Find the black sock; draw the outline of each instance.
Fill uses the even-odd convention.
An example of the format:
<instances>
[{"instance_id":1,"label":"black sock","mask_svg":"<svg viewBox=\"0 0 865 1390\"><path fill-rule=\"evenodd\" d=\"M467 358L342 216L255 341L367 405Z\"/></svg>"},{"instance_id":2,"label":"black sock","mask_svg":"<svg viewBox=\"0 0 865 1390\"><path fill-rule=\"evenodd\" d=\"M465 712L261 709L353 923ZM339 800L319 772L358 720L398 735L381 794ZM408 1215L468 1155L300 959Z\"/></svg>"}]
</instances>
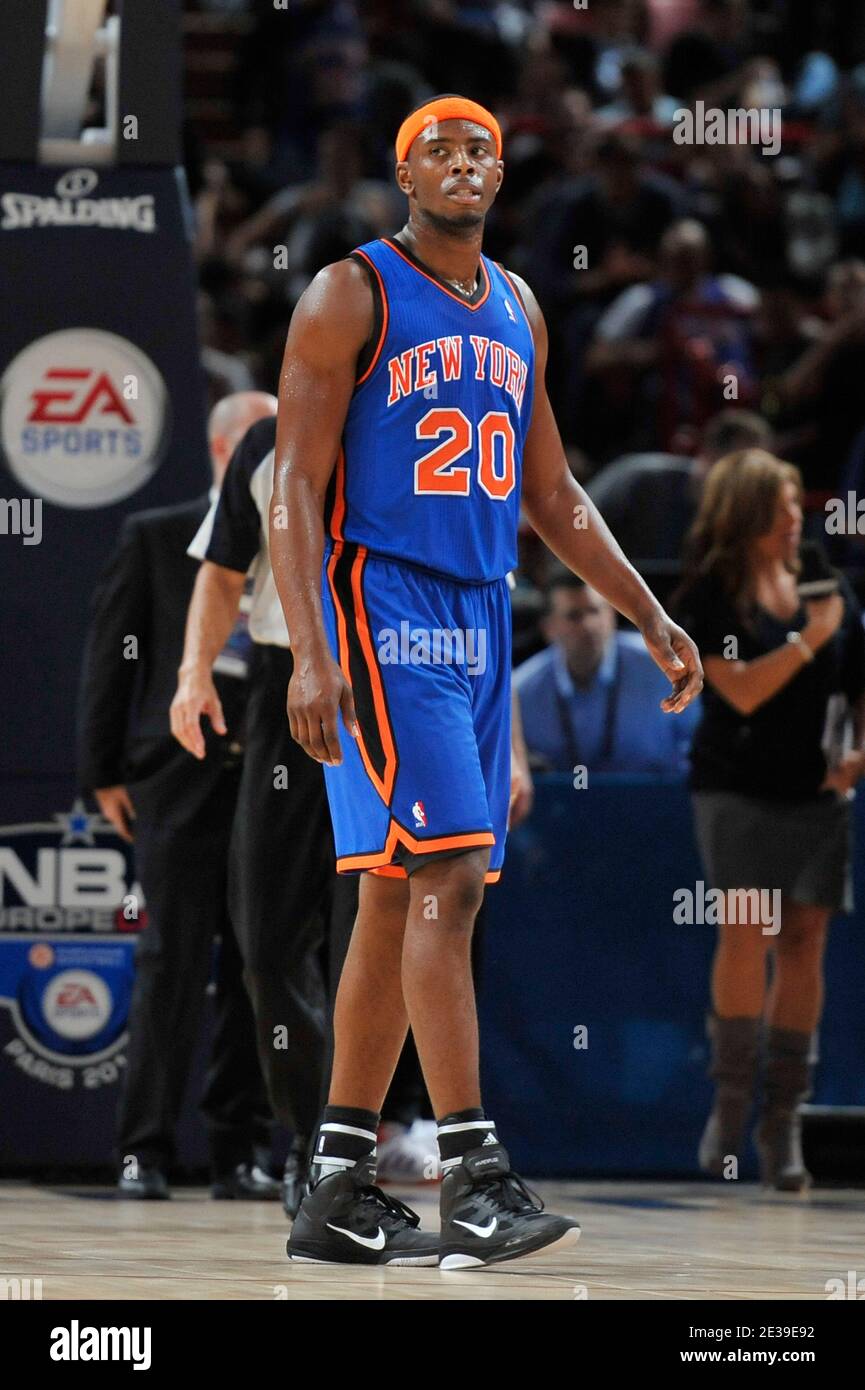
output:
<instances>
[{"instance_id":1,"label":"black sock","mask_svg":"<svg viewBox=\"0 0 865 1390\"><path fill-rule=\"evenodd\" d=\"M494 1123L486 1119L482 1108L472 1108L457 1112L453 1112L437 1120L438 1141L443 1175L461 1162L466 1153L477 1148L499 1142Z\"/></svg>"},{"instance_id":2,"label":"black sock","mask_svg":"<svg viewBox=\"0 0 865 1390\"><path fill-rule=\"evenodd\" d=\"M315 1138L314 1150L311 1160L311 1182L314 1186L320 1179L338 1171L353 1168L358 1161L376 1153L376 1137L379 1118L377 1113L353 1107L326 1105Z\"/></svg>"}]
</instances>

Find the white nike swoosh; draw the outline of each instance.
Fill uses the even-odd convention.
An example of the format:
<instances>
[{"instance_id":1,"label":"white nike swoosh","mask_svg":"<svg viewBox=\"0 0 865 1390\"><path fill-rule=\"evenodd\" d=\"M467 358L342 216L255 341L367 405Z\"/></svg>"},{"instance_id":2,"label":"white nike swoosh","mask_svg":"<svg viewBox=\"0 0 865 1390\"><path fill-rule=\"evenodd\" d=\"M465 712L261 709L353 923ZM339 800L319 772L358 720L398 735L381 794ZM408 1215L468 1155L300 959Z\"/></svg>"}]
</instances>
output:
<instances>
[{"instance_id":1,"label":"white nike swoosh","mask_svg":"<svg viewBox=\"0 0 865 1390\"><path fill-rule=\"evenodd\" d=\"M493 1217L490 1223L485 1227L481 1227L468 1222L455 1219L454 1224L461 1225L480 1238L489 1238L497 1228L497 1218Z\"/></svg>"},{"instance_id":2,"label":"white nike swoosh","mask_svg":"<svg viewBox=\"0 0 865 1390\"><path fill-rule=\"evenodd\" d=\"M330 1229L342 1234L361 1245L374 1250L380 1250L384 1248L385 1242L385 1234L379 1226L378 1233L375 1238L367 1238L359 1235L351 1231L340 1228L330 1223L326 1223Z\"/></svg>"}]
</instances>

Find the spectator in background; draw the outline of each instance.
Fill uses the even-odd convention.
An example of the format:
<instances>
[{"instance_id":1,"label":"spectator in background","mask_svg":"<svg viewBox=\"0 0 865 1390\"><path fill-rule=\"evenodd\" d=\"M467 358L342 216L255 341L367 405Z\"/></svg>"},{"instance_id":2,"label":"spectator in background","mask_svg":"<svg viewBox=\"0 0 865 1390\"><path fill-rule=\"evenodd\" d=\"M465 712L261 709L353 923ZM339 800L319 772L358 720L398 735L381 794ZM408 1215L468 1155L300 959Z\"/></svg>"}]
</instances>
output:
<instances>
[{"instance_id":1,"label":"spectator in background","mask_svg":"<svg viewBox=\"0 0 865 1390\"><path fill-rule=\"evenodd\" d=\"M311 182L285 187L231 234L226 245L227 258L240 265L254 248L262 249L261 263L269 275L278 274L284 294L292 305L322 266L349 253L356 245L397 229L403 210L389 184L364 177L365 161L363 133L357 126L344 123L330 127L318 139L316 176ZM285 245L285 266L274 272L274 245Z\"/></svg>"},{"instance_id":2,"label":"spectator in background","mask_svg":"<svg viewBox=\"0 0 865 1390\"><path fill-rule=\"evenodd\" d=\"M806 453L803 467L810 486L831 488L845 466L856 438L865 425L865 395L861 386L865 378L865 261L852 259L835 264L829 273L827 303L830 322L822 336L808 348L778 383L779 398L789 406L801 406L804 401L812 401L815 430L814 445Z\"/></svg>"},{"instance_id":3,"label":"spectator in background","mask_svg":"<svg viewBox=\"0 0 865 1390\"><path fill-rule=\"evenodd\" d=\"M828 922L834 912L852 908L850 884L851 794L865 767L865 643L859 607L845 581L834 595L803 603L797 587L801 565L801 477L796 469L757 448L722 458L710 472L692 535L678 610L700 648L706 679L702 715L693 743L691 783L697 833L707 881L726 895L712 974L711 1073L716 1083L715 1102L700 1143L699 1164L707 1174L726 1178L728 1157L741 1153L751 1104L765 1019L765 1075L757 1143L763 1181L781 1190L801 1190L809 1181L802 1157L798 1106L810 1095L822 1001L822 965ZM845 695L853 712L853 751L825 751L825 728L838 691ZM773 964L771 989L765 990L768 958Z\"/></svg>"},{"instance_id":4,"label":"spectator in background","mask_svg":"<svg viewBox=\"0 0 865 1390\"><path fill-rule=\"evenodd\" d=\"M688 745L696 720L696 710L689 709L672 719L659 708L667 686L638 634L617 631L615 611L608 602L570 571L551 581L543 627L550 645L515 670L512 684L519 700L525 743L534 765L557 771L572 771L581 766L593 772L684 773Z\"/></svg>"},{"instance_id":5,"label":"spectator in background","mask_svg":"<svg viewBox=\"0 0 865 1390\"><path fill-rule=\"evenodd\" d=\"M521 5L503 3L499 0L414 0L411 8L417 43L417 55L438 91L471 90L475 99L491 106L513 87L518 69L522 45L531 30L531 17Z\"/></svg>"},{"instance_id":6,"label":"spectator in background","mask_svg":"<svg viewBox=\"0 0 865 1390\"><path fill-rule=\"evenodd\" d=\"M550 353L550 384L556 412L568 441L585 441L581 431L583 358L603 308L636 283L650 280L655 274L657 251L663 235L682 210L681 194L671 180L641 166L641 145L635 137L609 131L597 143L590 177L554 186L548 197L539 202L531 235L532 272L538 296L550 320L550 330L560 349Z\"/></svg>"},{"instance_id":7,"label":"spectator in background","mask_svg":"<svg viewBox=\"0 0 865 1390\"><path fill-rule=\"evenodd\" d=\"M250 201L248 195L234 183L231 167L223 160L207 159L201 165L199 179L194 191L195 211L195 230L194 251L198 261L223 253L227 231L250 215Z\"/></svg>"},{"instance_id":8,"label":"spectator in background","mask_svg":"<svg viewBox=\"0 0 865 1390\"><path fill-rule=\"evenodd\" d=\"M758 307L753 320L755 365L760 412L772 427L778 454L801 466L802 450L814 443L813 403L799 392L791 393L786 386L787 375L808 349L822 336L824 325L815 314L807 312L805 292L800 282L782 268L762 283ZM733 444L725 453L754 443L769 448L774 447L765 440L747 440Z\"/></svg>"},{"instance_id":9,"label":"spectator in background","mask_svg":"<svg viewBox=\"0 0 865 1390\"><path fill-rule=\"evenodd\" d=\"M662 237L660 270L657 277L623 291L599 320L586 360L586 372L598 379L603 438L624 445L628 435L649 443L660 436L661 444L672 442L673 427L700 425L702 410L715 411L723 400L724 377L735 376L738 400L747 400L753 377L752 339L747 317L757 306L756 288L735 276L710 271L710 245L705 227L690 218L673 225Z\"/></svg>"},{"instance_id":10,"label":"spectator in background","mask_svg":"<svg viewBox=\"0 0 865 1390\"><path fill-rule=\"evenodd\" d=\"M586 92L568 85L566 64L554 50L547 46L527 54L520 70L513 98L501 107L500 122L509 153L507 177L494 206L488 228L492 238L492 256L536 266L536 228L545 224L547 204L557 205L564 178L583 175L593 139L594 116Z\"/></svg>"},{"instance_id":11,"label":"spectator in background","mask_svg":"<svg viewBox=\"0 0 865 1390\"><path fill-rule=\"evenodd\" d=\"M836 131L821 141L817 151L817 168L821 186L831 193L835 206L838 229L844 255L865 255L865 64L860 64L845 78L840 98L840 114L842 118ZM824 120L831 120L833 103L824 113Z\"/></svg>"},{"instance_id":12,"label":"spectator in background","mask_svg":"<svg viewBox=\"0 0 865 1390\"><path fill-rule=\"evenodd\" d=\"M272 0L250 0L255 21L240 49L236 83L237 106L241 125L249 131L259 131L262 144L268 151L268 166L283 184L312 177L317 135L339 121L363 119L367 99L368 53L365 33L356 0L309 0L276 9Z\"/></svg>"},{"instance_id":13,"label":"spectator in background","mask_svg":"<svg viewBox=\"0 0 865 1390\"><path fill-rule=\"evenodd\" d=\"M784 260L787 242L787 229L781 189L770 161L755 158L751 149L737 147L730 158L721 162L719 174L720 213L712 229L714 252L717 265L751 283L760 284L775 277Z\"/></svg>"},{"instance_id":14,"label":"spectator in background","mask_svg":"<svg viewBox=\"0 0 865 1390\"><path fill-rule=\"evenodd\" d=\"M746 0L702 0L694 27L678 35L670 45L665 61L665 86L670 92L688 102L700 96L709 103L722 102L737 83L740 70L750 52L748 37L748 11Z\"/></svg>"},{"instance_id":15,"label":"spectator in background","mask_svg":"<svg viewBox=\"0 0 865 1390\"><path fill-rule=\"evenodd\" d=\"M562 185L543 211L548 230L537 250L546 255L547 268L555 277L549 285L548 298L556 303L589 300L602 307L629 285L648 279L654 272L656 256L662 237L682 209L681 194L671 180L641 166L641 145L635 137L609 131L596 144L592 173L587 180ZM576 246L586 248L586 265L577 272L573 267Z\"/></svg>"},{"instance_id":16,"label":"spectator in background","mask_svg":"<svg viewBox=\"0 0 865 1390\"><path fill-rule=\"evenodd\" d=\"M630 121L643 121L665 126L673 125L676 112L681 106L680 101L660 90L660 65L653 54L641 49L635 49L623 55L621 62L621 87L614 99L601 107L598 112L598 119L605 124L617 124Z\"/></svg>"},{"instance_id":17,"label":"spectator in background","mask_svg":"<svg viewBox=\"0 0 865 1390\"><path fill-rule=\"evenodd\" d=\"M649 30L646 0L593 0L590 5L579 8L564 0L541 7L543 20L555 48L568 62L573 81L588 91L596 105L612 99L621 87L621 61L634 47L645 43Z\"/></svg>"},{"instance_id":18,"label":"spectator in background","mask_svg":"<svg viewBox=\"0 0 865 1390\"><path fill-rule=\"evenodd\" d=\"M693 457L659 453L632 454L622 458L600 471L586 487L622 548L636 566L679 568L685 537L696 516L705 479L712 465L726 454L749 447L770 448L772 440L771 428L759 415L747 410L725 409L712 418L706 426L700 451Z\"/></svg>"},{"instance_id":19,"label":"spectator in background","mask_svg":"<svg viewBox=\"0 0 865 1390\"><path fill-rule=\"evenodd\" d=\"M219 335L214 302L211 296L200 290L197 300L199 336L201 344L201 361L206 381L207 410L208 414L225 395L253 390L255 384L248 364L242 356L224 351L215 345Z\"/></svg>"},{"instance_id":20,"label":"spectator in background","mask_svg":"<svg viewBox=\"0 0 865 1390\"><path fill-rule=\"evenodd\" d=\"M701 0L648 0L648 7L650 24L649 41L654 52L665 50L678 34L691 28L700 6Z\"/></svg>"}]
</instances>

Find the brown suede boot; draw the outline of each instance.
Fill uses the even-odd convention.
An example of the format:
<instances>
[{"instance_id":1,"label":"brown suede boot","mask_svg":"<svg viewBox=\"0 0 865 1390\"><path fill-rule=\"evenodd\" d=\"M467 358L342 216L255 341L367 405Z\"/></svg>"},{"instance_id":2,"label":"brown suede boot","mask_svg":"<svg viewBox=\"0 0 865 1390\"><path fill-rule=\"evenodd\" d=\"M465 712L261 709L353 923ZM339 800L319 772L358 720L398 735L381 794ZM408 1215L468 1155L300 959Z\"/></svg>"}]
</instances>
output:
<instances>
[{"instance_id":1,"label":"brown suede boot","mask_svg":"<svg viewBox=\"0 0 865 1390\"><path fill-rule=\"evenodd\" d=\"M797 1192L809 1187L811 1178L805 1167L801 1147L801 1115L798 1107L811 1095L817 1058L817 1035L769 1026L766 1031L765 1051L764 1092L760 1118L755 1136L763 1184L780 1191Z\"/></svg>"},{"instance_id":2,"label":"brown suede boot","mask_svg":"<svg viewBox=\"0 0 865 1390\"><path fill-rule=\"evenodd\" d=\"M710 1013L705 1021L711 1045L711 1058L709 1074L716 1082L715 1100L699 1145L698 1159L701 1170L711 1176L722 1178L729 1175L726 1170L731 1156L740 1157L753 1097L762 1020L748 1017L720 1018Z\"/></svg>"}]
</instances>

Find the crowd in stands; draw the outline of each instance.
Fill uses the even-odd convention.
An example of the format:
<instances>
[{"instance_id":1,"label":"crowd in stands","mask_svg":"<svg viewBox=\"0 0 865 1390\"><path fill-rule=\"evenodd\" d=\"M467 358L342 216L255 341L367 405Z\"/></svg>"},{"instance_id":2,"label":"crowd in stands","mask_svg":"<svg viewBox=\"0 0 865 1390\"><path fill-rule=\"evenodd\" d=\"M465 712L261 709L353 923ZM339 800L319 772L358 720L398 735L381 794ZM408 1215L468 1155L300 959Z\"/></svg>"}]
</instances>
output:
<instances>
[{"instance_id":1,"label":"crowd in stands","mask_svg":"<svg viewBox=\"0 0 865 1390\"><path fill-rule=\"evenodd\" d=\"M826 499L856 489L865 466L865 9L799 0L330 0L196 0L195 11L247 18L226 82L233 106L235 153L215 152L193 121L187 127L187 173L195 207L201 331L212 401L229 390L275 389L291 309L317 270L368 239L400 229L406 207L393 182L393 134L404 114L437 91L464 92L494 109L504 133L505 181L486 226L485 252L528 279L548 319L551 343L548 385L572 470L588 487L627 551L665 598L679 570L681 547L708 466L729 447L764 446L802 470L807 532L821 532ZM526 526L515 596L515 658L525 659L545 645L541 620L552 604L541 596L556 573L550 557ZM681 135L683 111L763 112L762 142L737 136L716 144ZM834 545L855 581L865 553L856 537Z\"/></svg>"}]
</instances>

